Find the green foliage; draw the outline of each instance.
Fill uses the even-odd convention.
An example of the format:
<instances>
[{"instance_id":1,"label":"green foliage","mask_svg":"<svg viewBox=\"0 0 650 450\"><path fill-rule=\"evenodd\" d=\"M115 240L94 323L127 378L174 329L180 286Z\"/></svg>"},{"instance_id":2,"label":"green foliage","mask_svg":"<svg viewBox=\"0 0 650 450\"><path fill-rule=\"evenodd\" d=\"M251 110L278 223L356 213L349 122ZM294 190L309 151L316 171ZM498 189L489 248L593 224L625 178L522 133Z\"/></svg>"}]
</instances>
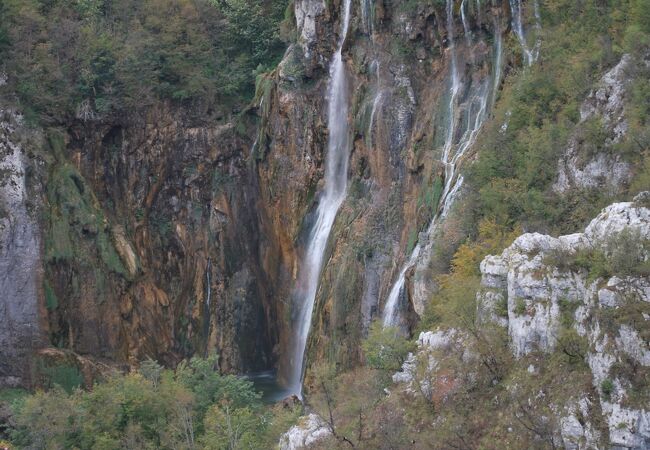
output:
<instances>
[{"instance_id":1,"label":"green foliage","mask_svg":"<svg viewBox=\"0 0 650 450\"><path fill-rule=\"evenodd\" d=\"M603 190L591 190L560 195L551 190L557 175L557 159L567 146L569 136L580 141L581 163L596 153L615 152L636 164L650 142L647 118L647 68L637 63L630 74L637 93L627 98L626 113L630 119L630 127L624 141L615 145L609 144L600 119L593 118L579 124L579 106L602 74L621 58L625 37L636 30L637 34L632 39L642 53L649 47L638 17L644 17L647 1L578 3L565 0L553 0L545 3L542 14L543 24L542 48L538 64L512 75L506 83L494 112L494 119L486 124L479 142L478 159L466 177L476 199L478 217L486 217L508 226L521 225L531 231L559 233L575 232L578 227L583 227L596 211L612 201L610 194Z\"/></svg>"},{"instance_id":2,"label":"green foliage","mask_svg":"<svg viewBox=\"0 0 650 450\"><path fill-rule=\"evenodd\" d=\"M520 297L518 297L515 302L515 306L513 310L515 314L520 315L522 315L526 313L526 303L524 299Z\"/></svg>"},{"instance_id":3,"label":"green foliage","mask_svg":"<svg viewBox=\"0 0 650 450\"><path fill-rule=\"evenodd\" d=\"M25 107L45 121L59 123L75 115L89 119L95 115L115 114L162 99L177 101L243 103L253 95L254 71L267 70L276 65L284 50L279 31L286 5L286 1L236 0L213 1L203 0L80 0L76 1L4 0L2 4L2 25L0 29L0 58L9 76L10 87L18 93Z\"/></svg>"},{"instance_id":4,"label":"green foliage","mask_svg":"<svg viewBox=\"0 0 650 450\"><path fill-rule=\"evenodd\" d=\"M84 449L149 448L153 449L200 448L221 449L272 448L281 433L293 423L299 411L275 409L273 419L259 401L259 395L253 389L251 383L235 377L222 375L216 370L216 356L206 359L195 358L180 365L176 371L166 370L152 360L143 361L139 371L123 375L115 374L106 381L96 384L91 391L60 387L61 383L52 384L51 390L36 392L14 406L16 425L11 434L13 443L22 448L75 448Z\"/></svg>"},{"instance_id":5,"label":"green foliage","mask_svg":"<svg viewBox=\"0 0 650 450\"><path fill-rule=\"evenodd\" d=\"M608 278L615 275L624 277L629 276L644 277L650 275L650 264L644 256L650 251L650 241L642 239L638 230L626 228L621 231L610 235L607 240L597 247L580 250L574 253L561 250L555 250L547 254L544 260L546 264L556 267L561 270L587 270L589 282L600 278Z\"/></svg>"},{"instance_id":6,"label":"green foliage","mask_svg":"<svg viewBox=\"0 0 650 450\"><path fill-rule=\"evenodd\" d=\"M557 342L557 346L570 363L583 363L588 350L588 343L586 338L579 335L575 329L571 327L569 328L563 326L560 331Z\"/></svg>"},{"instance_id":7,"label":"green foliage","mask_svg":"<svg viewBox=\"0 0 650 450\"><path fill-rule=\"evenodd\" d=\"M69 393L83 385L83 377L78 367L64 364L56 365L46 365L41 363L37 368L38 376L42 380L43 384L46 388L52 388L56 385Z\"/></svg>"},{"instance_id":8,"label":"green foliage","mask_svg":"<svg viewBox=\"0 0 650 450\"><path fill-rule=\"evenodd\" d=\"M370 368L391 371L395 371L400 369L409 352L414 349L413 344L400 334L398 329L391 327L383 327L382 321L375 321L371 325L367 339L363 341L362 346L365 356L367 364Z\"/></svg>"},{"instance_id":9,"label":"green foliage","mask_svg":"<svg viewBox=\"0 0 650 450\"><path fill-rule=\"evenodd\" d=\"M47 310L55 310L58 306L58 300L56 294L47 281L44 284L44 290L46 305Z\"/></svg>"},{"instance_id":10,"label":"green foliage","mask_svg":"<svg viewBox=\"0 0 650 450\"><path fill-rule=\"evenodd\" d=\"M614 390L614 385L611 379L606 379L602 381L600 386L601 392L606 400L610 400L612 394Z\"/></svg>"},{"instance_id":11,"label":"green foliage","mask_svg":"<svg viewBox=\"0 0 650 450\"><path fill-rule=\"evenodd\" d=\"M566 299L559 299L558 302L560 310L560 321L562 326L566 328L570 328L572 326L575 319L575 312L578 307L581 303L574 301L570 301Z\"/></svg>"}]
</instances>

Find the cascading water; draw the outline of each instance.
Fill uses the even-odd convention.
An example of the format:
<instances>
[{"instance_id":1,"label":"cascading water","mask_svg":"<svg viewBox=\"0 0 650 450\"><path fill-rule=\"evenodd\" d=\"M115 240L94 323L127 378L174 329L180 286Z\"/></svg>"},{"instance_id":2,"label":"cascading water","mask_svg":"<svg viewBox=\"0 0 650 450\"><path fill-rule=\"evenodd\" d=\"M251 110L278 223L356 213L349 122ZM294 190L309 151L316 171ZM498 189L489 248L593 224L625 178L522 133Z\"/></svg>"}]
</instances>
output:
<instances>
[{"instance_id":1,"label":"cascading water","mask_svg":"<svg viewBox=\"0 0 650 450\"><path fill-rule=\"evenodd\" d=\"M211 258L208 258L206 266L205 275L206 297L204 307L203 332L206 342L205 356L208 357L210 350L210 346L207 344L211 326L211 318L212 320L211 311L211 271L212 269Z\"/></svg>"},{"instance_id":2,"label":"cascading water","mask_svg":"<svg viewBox=\"0 0 650 450\"><path fill-rule=\"evenodd\" d=\"M367 133L368 139L368 146L371 150L373 147L373 131L376 112L380 106L382 101L383 91L379 90L376 94L373 103L371 111Z\"/></svg>"},{"instance_id":3,"label":"cascading water","mask_svg":"<svg viewBox=\"0 0 650 450\"><path fill-rule=\"evenodd\" d=\"M361 0L360 8L361 16L361 20L364 31L368 34L372 36L374 31L374 5L373 0Z\"/></svg>"},{"instance_id":4,"label":"cascading water","mask_svg":"<svg viewBox=\"0 0 650 450\"><path fill-rule=\"evenodd\" d=\"M512 18L511 25L520 43L521 48L524 53L525 59L528 66L532 65L537 59L539 55L539 51L541 44L540 35L541 23L539 11L539 6L537 0L534 1L534 13L536 22L535 25L537 35L534 47L531 49L529 46L523 24L523 6L521 0L509 0Z\"/></svg>"},{"instance_id":5,"label":"cascading water","mask_svg":"<svg viewBox=\"0 0 650 450\"><path fill-rule=\"evenodd\" d=\"M342 48L346 38L350 19L350 8L351 0L344 0L341 30L338 45L330 66L330 82L328 88L328 118L329 136L325 171L324 190L320 197L314 224L311 230L300 270L298 284L294 292L293 336L291 357L287 383L291 393L302 396L302 380L304 365L306 343L309 334L314 303L328 239L337 213L346 195L349 148L349 141L347 83L344 63L342 57Z\"/></svg>"},{"instance_id":6,"label":"cascading water","mask_svg":"<svg viewBox=\"0 0 650 450\"><path fill-rule=\"evenodd\" d=\"M471 42L471 38L472 40L471 32L468 21L466 15L465 6L466 8L466 1L462 0L460 8L462 22L464 30L464 33L466 41L470 46Z\"/></svg>"},{"instance_id":7,"label":"cascading water","mask_svg":"<svg viewBox=\"0 0 650 450\"><path fill-rule=\"evenodd\" d=\"M458 70L457 52L454 40L453 15L453 0L447 0L447 35L449 40L450 64L450 81L448 111L449 117L441 161L445 168L445 180L438 211L434 216L425 234L427 242L423 244L419 240L389 293L385 306L383 316L383 326L400 326L400 315L399 300L404 288L406 273L417 264L420 259L427 259L433 245L433 236L440 219L447 215L464 181L462 176L457 173L457 166L459 162L473 144L487 115L490 103L489 99L493 96L500 79L501 49L501 36L497 37L495 48L496 53L492 79L477 84L471 88L468 97L468 101L464 104L465 112L464 120L460 121L458 115L459 105L457 104L462 84ZM458 129L459 121L465 128L457 143L453 141Z\"/></svg>"}]
</instances>

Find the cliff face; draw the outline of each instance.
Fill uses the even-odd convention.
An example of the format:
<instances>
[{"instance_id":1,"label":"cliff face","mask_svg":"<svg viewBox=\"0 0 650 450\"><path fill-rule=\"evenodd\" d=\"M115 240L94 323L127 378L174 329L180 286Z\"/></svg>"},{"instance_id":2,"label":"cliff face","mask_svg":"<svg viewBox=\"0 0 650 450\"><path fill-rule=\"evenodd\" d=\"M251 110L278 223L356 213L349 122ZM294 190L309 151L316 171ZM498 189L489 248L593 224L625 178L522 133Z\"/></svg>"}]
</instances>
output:
<instances>
[{"instance_id":1,"label":"cliff face","mask_svg":"<svg viewBox=\"0 0 650 450\"><path fill-rule=\"evenodd\" d=\"M486 257L481 264L481 287L477 295L476 323L467 330L443 328L422 333L418 340L418 351L410 356L402 370L392 377L399 390L401 385L410 396L424 395L434 400L478 386L479 367L488 361L480 343L494 325L507 331L507 345L515 360L499 379L505 388L490 399L506 414L512 407L514 419L507 419L509 442L513 445L518 442L517 421L532 429L539 444L572 449L601 448L620 448L643 449L650 444L650 414L648 410L647 381L650 370L650 351L648 344L650 293L647 274L648 242L650 235L648 192L637 195L633 202L615 203L606 208L582 232L557 238L536 233L522 235L500 255ZM449 371L450 361L460 360L467 373ZM575 366L556 366L558 355ZM480 394L476 393L474 400L480 402Z\"/></svg>"},{"instance_id":2,"label":"cliff face","mask_svg":"<svg viewBox=\"0 0 650 450\"><path fill-rule=\"evenodd\" d=\"M33 200L39 196L39 185L34 183L27 156L23 150L23 144L19 138L21 134L25 135L21 116L16 111L0 109L0 293L0 315L3 319L3 325L0 331L0 385L18 386L23 382L23 378L28 372L28 365L31 352L45 343L41 297L42 269L40 265L41 257L41 238L38 225L39 204Z\"/></svg>"},{"instance_id":3,"label":"cliff face","mask_svg":"<svg viewBox=\"0 0 650 450\"><path fill-rule=\"evenodd\" d=\"M26 126L16 131L16 115L4 114L3 127L3 212L3 267L7 267L2 300L9 321L16 324L3 339L17 340L15 345L3 346L3 352L16 348L16 357L26 357L30 351L48 345L119 363L135 364L147 356L174 365L181 357L218 351L224 370L251 370L269 367L273 362L272 347L277 340L277 322L272 305L273 288L257 251L264 238L262 211L257 209L257 184L249 169L249 144L228 124L198 122L181 109L160 105L126 118L72 123L67 130L30 131ZM27 141L30 133L41 137ZM9 361L12 370L20 366Z\"/></svg>"},{"instance_id":4,"label":"cliff face","mask_svg":"<svg viewBox=\"0 0 650 450\"><path fill-rule=\"evenodd\" d=\"M352 20L343 53L347 69L351 116L348 122L353 139L349 175L349 192L334 225L317 295L308 350L313 360L331 359L346 368L360 361L359 343L372 318L378 317L394 282L419 240L425 249L416 269L409 271L406 287L400 291L400 309L407 311L403 324L408 327L415 312L421 314L431 289L432 272L446 267L448 255L433 246L437 239L450 249L465 236L461 225L429 227L434 216L441 214L441 197L446 183L458 181L458 172L449 173L441 162L446 145L453 149L467 145L491 104L502 79L505 63L501 47L509 21L509 6L490 8L470 2L460 10L454 5L450 21L444 4L412 5L363 2L352 6ZM297 43L290 46L276 72L264 81L259 93L260 132L255 148L263 205L272 205L268 213L287 264L280 285L285 310L290 303L290 288L295 280L304 243L322 184L327 131L325 92L327 84L326 67L338 31L340 5L308 0L296 2L295 9L299 35ZM450 109L449 87L455 72L460 80L461 89L454 99L458 106ZM286 348L289 330L283 330L280 349ZM455 163L460 167L471 154L471 150Z\"/></svg>"},{"instance_id":5,"label":"cliff face","mask_svg":"<svg viewBox=\"0 0 650 450\"><path fill-rule=\"evenodd\" d=\"M260 79L254 107L232 123L217 119L198 106L150 105L121 117L79 116L58 128L43 130L41 139L25 150L41 191L36 193L34 202L43 213L31 226L30 263L15 254L4 257L8 265L31 264L29 322L54 346L130 365L148 356L172 365L184 356L218 351L225 370L246 371L274 367L290 343L292 290L322 185L327 137L326 90L330 58L339 28L340 4L307 0L294 3L297 37L274 72ZM408 328L423 310L430 288L431 273L445 269L451 250L467 233L459 219L445 220L430 228L433 217L443 214L440 205L446 184L458 181L460 171L449 173L441 162L445 148L467 145L493 101L508 64L501 47L510 23L509 2L492 7L472 2L453 4L450 11L440 2L428 4L364 2L353 5L351 26L343 50L349 87L351 150L348 194L335 222L318 291L308 352L311 360L330 359L347 368L360 360L359 342L371 320L379 315L393 284L416 245L424 247L423 255L406 274L407 283L399 292L399 309L405 311L402 324ZM253 116L259 118L257 137L249 138ZM449 86L459 79L461 88L450 100ZM454 163L460 168L471 155L471 150Z\"/></svg>"},{"instance_id":6,"label":"cliff face","mask_svg":"<svg viewBox=\"0 0 650 450\"><path fill-rule=\"evenodd\" d=\"M171 365L188 355L218 351L224 370L247 371L286 365L292 326L292 294L322 188L328 133L326 99L330 60L340 31L340 2L295 1L296 36L276 70L259 78L254 104L231 122L218 118L202 105L157 103L133 111L123 117L80 115L57 128L41 130L22 152L27 171L34 173L34 202L39 220L11 206L11 214L28 225L28 250L3 254L6 265L30 264L29 290L9 296L2 305L9 308L17 294L30 309L22 314L50 345L130 365L149 356ZM309 361L331 360L344 369L361 361L359 343L372 320L380 316L393 292L399 327L412 329L435 288L434 275L447 271L452 252L471 230L471 205L465 204L463 174L474 158L477 136L496 101L503 80L513 68L533 63L540 49L535 32L526 39L521 29L540 27L534 2L362 2L352 4L350 28L342 49L347 79L352 143L347 197L338 213L330 238L317 293L308 348ZM583 181L598 178L597 187L625 184L631 175L629 164L597 154L583 166L579 156L582 140L577 132L558 164L557 192L584 187ZM601 88L589 97L581 110L581 123L603 117L612 143L625 132L624 104L627 80L624 60L603 78Z\"/></svg>"},{"instance_id":7,"label":"cliff face","mask_svg":"<svg viewBox=\"0 0 650 450\"><path fill-rule=\"evenodd\" d=\"M590 369L593 387L597 393L610 445L630 448L646 448L650 441L650 418L643 380L648 376L650 361L648 343L650 292L647 275L641 267L648 258L648 240L650 236L650 212L647 192L638 195L633 202L614 204L605 209L589 225L584 232L556 238L538 234L527 234L520 237L501 255L486 257L481 266L483 290L478 294L479 321L496 321L507 328L513 354L519 358L536 351L550 352L559 347L568 352L566 325L585 341L584 356ZM601 441L588 414L574 410L567 404L567 415L559 419L561 436L567 448L587 448ZM594 267L598 258L581 256L586 254L597 254L611 262L615 272L596 276ZM507 317L498 317L494 307L500 302L507 302ZM587 393L576 394L575 404L594 402ZM579 417L588 418L587 423L580 423Z\"/></svg>"}]
</instances>

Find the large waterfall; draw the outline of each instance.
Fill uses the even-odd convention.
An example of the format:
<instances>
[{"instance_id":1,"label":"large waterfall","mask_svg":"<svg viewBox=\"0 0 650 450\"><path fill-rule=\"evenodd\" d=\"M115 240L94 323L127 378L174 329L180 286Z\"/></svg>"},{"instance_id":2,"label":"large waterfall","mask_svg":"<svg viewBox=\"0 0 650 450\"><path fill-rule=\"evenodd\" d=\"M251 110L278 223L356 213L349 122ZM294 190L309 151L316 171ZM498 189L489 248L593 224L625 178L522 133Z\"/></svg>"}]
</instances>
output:
<instances>
[{"instance_id":1,"label":"large waterfall","mask_svg":"<svg viewBox=\"0 0 650 450\"><path fill-rule=\"evenodd\" d=\"M447 37L449 41L450 65L449 72L449 93L447 109L448 117L447 130L443 147L441 160L445 169L445 179L440 204L429 225L423 239L419 239L408 260L391 289L384 308L383 319L383 326L400 326L401 314L399 301L404 288L407 272L422 259L428 260L433 244L433 236L440 219L446 216L463 183L463 177L457 173L458 163L475 141L488 112L491 96L493 97L500 79L501 67L501 37L497 36L494 50L496 54L491 78L471 86L465 102L459 104L461 90L463 85L458 68L458 53L456 47L454 32L453 0L447 0ZM460 127L463 131L459 138L455 139ZM468 29L465 18L463 18L464 28Z\"/></svg>"},{"instance_id":2,"label":"large waterfall","mask_svg":"<svg viewBox=\"0 0 650 450\"><path fill-rule=\"evenodd\" d=\"M314 224L311 230L300 270L298 284L293 292L294 305L292 347L288 385L290 391L301 397L306 343L309 334L313 309L328 239L338 210L346 196L348 163L350 142L348 120L348 97L345 67L342 57L342 48L346 37L350 19L350 0L344 0L344 6L338 45L330 66L330 80L328 88L328 117L329 137L325 167L324 189L320 196Z\"/></svg>"}]
</instances>

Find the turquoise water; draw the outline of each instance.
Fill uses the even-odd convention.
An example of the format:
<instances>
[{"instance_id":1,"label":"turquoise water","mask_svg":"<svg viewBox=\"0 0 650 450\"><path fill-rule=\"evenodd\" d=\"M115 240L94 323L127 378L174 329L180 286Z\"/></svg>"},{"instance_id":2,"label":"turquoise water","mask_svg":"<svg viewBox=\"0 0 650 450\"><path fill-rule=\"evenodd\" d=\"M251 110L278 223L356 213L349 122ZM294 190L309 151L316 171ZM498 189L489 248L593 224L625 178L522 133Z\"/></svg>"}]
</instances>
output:
<instances>
[{"instance_id":1,"label":"turquoise water","mask_svg":"<svg viewBox=\"0 0 650 450\"><path fill-rule=\"evenodd\" d=\"M290 389L281 385L277 379L277 374L273 371L265 371L263 372L254 373L246 375L247 379L253 382L255 390L262 393L262 400L264 403L271 404L281 401L295 393Z\"/></svg>"}]
</instances>

